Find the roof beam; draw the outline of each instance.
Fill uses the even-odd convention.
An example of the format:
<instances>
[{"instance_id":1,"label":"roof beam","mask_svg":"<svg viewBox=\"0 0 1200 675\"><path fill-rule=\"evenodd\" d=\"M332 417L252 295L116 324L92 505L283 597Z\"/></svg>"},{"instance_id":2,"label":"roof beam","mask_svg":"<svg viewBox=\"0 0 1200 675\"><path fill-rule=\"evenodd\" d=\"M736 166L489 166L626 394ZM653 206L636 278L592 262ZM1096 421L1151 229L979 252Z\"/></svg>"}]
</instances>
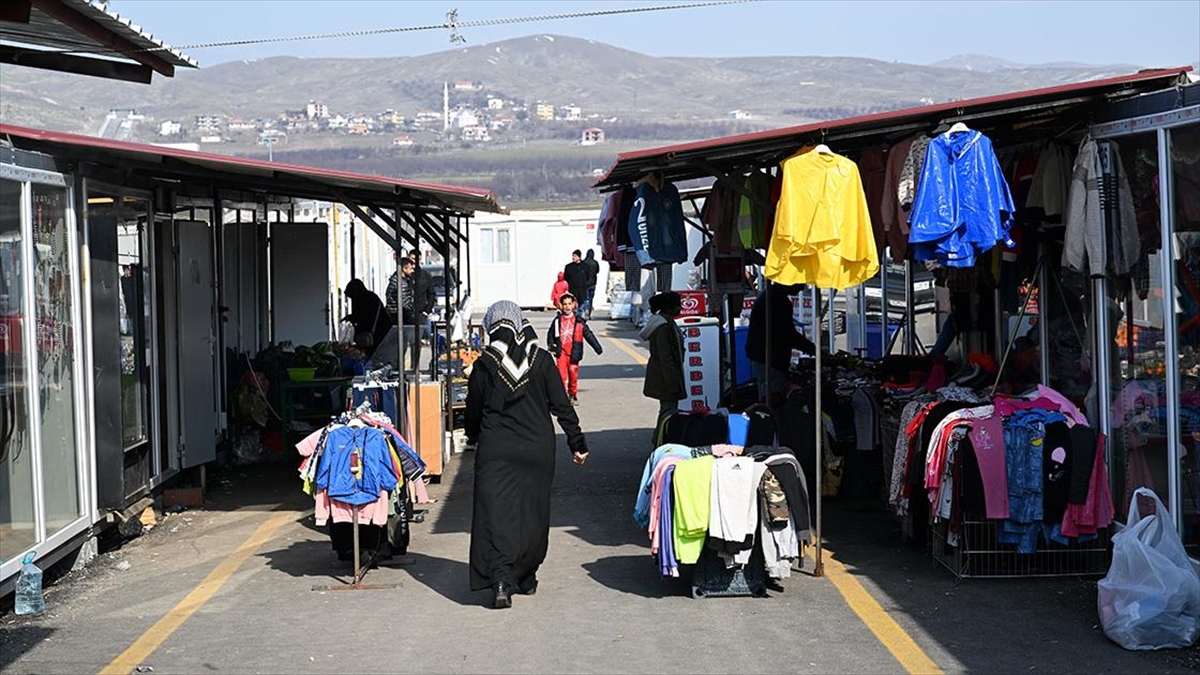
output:
<instances>
[{"instance_id":1,"label":"roof beam","mask_svg":"<svg viewBox=\"0 0 1200 675\"><path fill-rule=\"evenodd\" d=\"M6 0L0 4L0 21L3 21L26 24L30 23L32 3L31 0Z\"/></svg>"},{"instance_id":2,"label":"roof beam","mask_svg":"<svg viewBox=\"0 0 1200 675\"><path fill-rule=\"evenodd\" d=\"M0 46L0 63L111 79L146 84L151 82L154 70L145 65L87 57L59 52L35 50L8 46Z\"/></svg>"},{"instance_id":3,"label":"roof beam","mask_svg":"<svg viewBox=\"0 0 1200 675\"><path fill-rule=\"evenodd\" d=\"M33 7L102 45L142 64L167 77L174 77L174 66L160 57L117 35L75 10L56 0L31 0Z\"/></svg>"}]
</instances>

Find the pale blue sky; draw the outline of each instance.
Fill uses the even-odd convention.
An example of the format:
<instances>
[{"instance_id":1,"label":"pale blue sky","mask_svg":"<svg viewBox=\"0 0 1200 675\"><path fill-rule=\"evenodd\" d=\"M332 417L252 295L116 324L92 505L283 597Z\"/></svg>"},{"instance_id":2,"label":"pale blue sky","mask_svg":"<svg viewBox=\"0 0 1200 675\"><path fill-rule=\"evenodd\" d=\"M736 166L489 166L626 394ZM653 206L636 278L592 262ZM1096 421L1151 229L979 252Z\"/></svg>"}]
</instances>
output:
<instances>
[{"instance_id":1,"label":"pale blue sky","mask_svg":"<svg viewBox=\"0 0 1200 675\"><path fill-rule=\"evenodd\" d=\"M983 54L1023 63L1070 61L1102 64L1129 63L1146 67L1183 65L1200 61L1200 0L983 1L949 0L922 2L851 0L839 2L769 0L747 4L462 29L468 46L534 34L561 34L596 40L657 56L853 56L923 64L964 53ZM279 37L364 29L441 24L450 9L458 9L460 21L495 19L630 7L677 4L687 0L530 1L248 0L111 0L110 8L133 19L169 44L181 45L246 38ZM188 50L203 65L280 55L340 57L409 56L451 49L446 30L250 46Z\"/></svg>"}]
</instances>

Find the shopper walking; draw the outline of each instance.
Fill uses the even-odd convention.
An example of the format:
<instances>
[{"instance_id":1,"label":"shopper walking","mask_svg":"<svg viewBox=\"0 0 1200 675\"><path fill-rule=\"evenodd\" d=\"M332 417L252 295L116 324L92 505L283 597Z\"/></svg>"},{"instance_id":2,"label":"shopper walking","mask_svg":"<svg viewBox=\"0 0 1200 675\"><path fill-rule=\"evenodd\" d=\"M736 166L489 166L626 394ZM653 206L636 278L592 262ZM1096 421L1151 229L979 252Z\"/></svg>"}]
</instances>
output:
<instances>
[{"instance_id":1,"label":"shopper walking","mask_svg":"<svg viewBox=\"0 0 1200 675\"><path fill-rule=\"evenodd\" d=\"M492 590L492 608L510 608L513 593L533 594L538 587L537 572L547 553L550 518L551 487L555 469L556 438L550 415L554 415L565 434L576 465L587 461L588 448L575 411L569 401L550 354L537 345L537 335L514 302L501 300L488 309L482 321L490 343L474 363L468 384L465 425L468 440L476 445L473 512L471 528L469 578L471 590Z\"/></svg>"},{"instance_id":2,"label":"shopper walking","mask_svg":"<svg viewBox=\"0 0 1200 675\"><path fill-rule=\"evenodd\" d=\"M587 324L586 320L576 306L576 299L569 291L560 298L559 311L551 322L547 337L547 348L556 358L559 371L572 404L578 405L578 390L579 366L584 354L584 341L599 355L603 353L603 348Z\"/></svg>"},{"instance_id":3,"label":"shopper walking","mask_svg":"<svg viewBox=\"0 0 1200 675\"><path fill-rule=\"evenodd\" d=\"M580 301L582 312L585 319L590 320L594 304L594 298L598 282L600 270L600 263L596 260L594 250L588 249L582 263L586 268L587 272L585 297L581 298Z\"/></svg>"},{"instance_id":4,"label":"shopper walking","mask_svg":"<svg viewBox=\"0 0 1200 675\"><path fill-rule=\"evenodd\" d=\"M565 280L565 272L559 272L557 280L553 287L551 297L553 307L558 308L560 304L560 300L563 295L564 294L569 292L569 286Z\"/></svg>"},{"instance_id":5,"label":"shopper walking","mask_svg":"<svg viewBox=\"0 0 1200 675\"><path fill-rule=\"evenodd\" d=\"M659 401L659 419L676 410L680 401L687 397L683 365L683 343L682 336L674 320L681 312L681 296L673 290L653 295L649 302L652 313L638 335L648 342L650 355L646 366L643 392L645 396Z\"/></svg>"},{"instance_id":6,"label":"shopper walking","mask_svg":"<svg viewBox=\"0 0 1200 675\"><path fill-rule=\"evenodd\" d=\"M577 249L572 252L572 262L567 264L564 269L564 276L569 286L569 290L577 299L584 297L587 289L587 275L588 271L587 267L583 264L581 251Z\"/></svg>"}]
</instances>

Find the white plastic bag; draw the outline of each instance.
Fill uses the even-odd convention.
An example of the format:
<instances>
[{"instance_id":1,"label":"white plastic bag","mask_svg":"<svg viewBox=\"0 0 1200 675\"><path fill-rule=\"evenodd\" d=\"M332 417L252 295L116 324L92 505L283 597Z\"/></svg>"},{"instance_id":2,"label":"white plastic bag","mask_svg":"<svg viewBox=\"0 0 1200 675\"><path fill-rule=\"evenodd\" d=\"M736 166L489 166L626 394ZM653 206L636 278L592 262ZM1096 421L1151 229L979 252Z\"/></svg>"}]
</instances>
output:
<instances>
[{"instance_id":1,"label":"white plastic bag","mask_svg":"<svg viewBox=\"0 0 1200 675\"><path fill-rule=\"evenodd\" d=\"M1126 528L1113 537L1113 559L1108 574L1098 584L1098 606L1101 626L1109 638L1127 650L1150 650L1164 648L1186 648L1195 643L1200 632L1200 577L1189 560L1170 515L1153 491L1140 487L1132 497ZM1142 515L1138 506L1139 495L1153 501L1156 508L1153 513Z\"/></svg>"}]
</instances>

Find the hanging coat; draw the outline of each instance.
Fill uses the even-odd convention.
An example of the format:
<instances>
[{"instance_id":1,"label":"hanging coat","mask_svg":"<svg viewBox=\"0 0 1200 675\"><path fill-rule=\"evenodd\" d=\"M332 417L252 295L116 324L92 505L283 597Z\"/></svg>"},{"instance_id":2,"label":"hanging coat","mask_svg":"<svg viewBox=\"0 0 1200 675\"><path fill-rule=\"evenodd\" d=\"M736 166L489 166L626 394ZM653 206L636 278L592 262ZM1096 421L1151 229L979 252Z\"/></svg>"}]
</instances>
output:
<instances>
[{"instance_id":1,"label":"hanging coat","mask_svg":"<svg viewBox=\"0 0 1200 675\"><path fill-rule=\"evenodd\" d=\"M910 220L909 242L914 245L914 257L918 260L935 260L949 267L974 267L976 255L991 249L999 241L1014 246L1008 235L1015 209L1008 185L989 139L978 131L940 134L930 141Z\"/></svg>"},{"instance_id":2,"label":"hanging coat","mask_svg":"<svg viewBox=\"0 0 1200 675\"><path fill-rule=\"evenodd\" d=\"M802 151L783 162L781 195L777 205L774 227L766 259L765 276L782 285L814 284L821 288L843 289L860 284L876 274L879 264L869 213L857 166L850 159L831 153Z\"/></svg>"},{"instance_id":3,"label":"hanging coat","mask_svg":"<svg viewBox=\"0 0 1200 675\"><path fill-rule=\"evenodd\" d=\"M659 191L647 182L643 182L637 189L636 198L633 203L628 224L633 248L643 269L662 263L682 263L688 260L686 231L681 201L678 191L673 184L665 181Z\"/></svg>"}]
</instances>

